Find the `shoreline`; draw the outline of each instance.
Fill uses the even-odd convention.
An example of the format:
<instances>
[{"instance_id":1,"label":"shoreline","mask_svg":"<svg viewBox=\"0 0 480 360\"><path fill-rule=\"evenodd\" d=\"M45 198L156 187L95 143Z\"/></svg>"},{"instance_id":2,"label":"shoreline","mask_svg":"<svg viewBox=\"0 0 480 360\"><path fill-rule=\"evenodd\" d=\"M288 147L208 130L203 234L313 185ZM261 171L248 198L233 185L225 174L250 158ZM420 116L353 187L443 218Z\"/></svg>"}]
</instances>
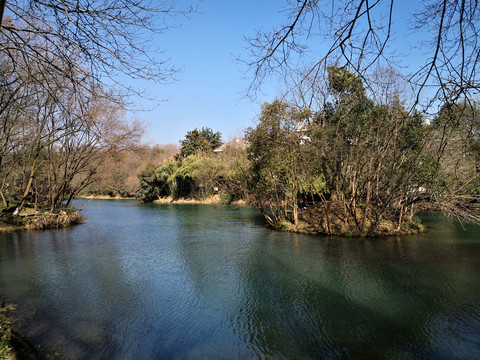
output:
<instances>
[{"instance_id":1,"label":"shoreline","mask_svg":"<svg viewBox=\"0 0 480 360\"><path fill-rule=\"evenodd\" d=\"M154 204L193 204L216 205L226 205L231 204L240 206L248 204L244 200L240 200L234 201L228 204L222 201L218 194L204 199L182 198L175 199L172 197L165 197L157 199L152 202ZM140 202L142 201L137 198L133 197L125 197L117 196L113 197L106 195L87 195L83 196L79 196L75 199L90 200L136 200Z\"/></svg>"},{"instance_id":2,"label":"shoreline","mask_svg":"<svg viewBox=\"0 0 480 360\"><path fill-rule=\"evenodd\" d=\"M81 195L83 196L78 196L74 199L81 200L79 199L84 200L138 200L137 198L133 197L124 197L118 196L112 197L108 195Z\"/></svg>"},{"instance_id":3,"label":"shoreline","mask_svg":"<svg viewBox=\"0 0 480 360\"><path fill-rule=\"evenodd\" d=\"M397 228L396 224L391 223L386 220L383 222L383 226L379 231L370 233L361 232L346 228L337 222L337 223L330 225L335 228L330 234L317 223L312 223L304 219L307 214L302 212L298 214L301 219L296 226L287 219L277 226L271 224L267 225L276 231L316 236L336 236L354 238L365 238L399 236L408 236L423 233L426 229L421 223L411 222L407 227ZM173 198L172 196L160 198L155 200L151 203L159 205L222 205L248 206L247 202L243 200L235 201L228 203L223 202L219 194L216 194L210 197L202 199L186 198ZM98 200L136 200L141 202L141 200L134 198L123 198L119 196L113 197L102 195L99 196L92 195L79 197L79 199Z\"/></svg>"},{"instance_id":4,"label":"shoreline","mask_svg":"<svg viewBox=\"0 0 480 360\"><path fill-rule=\"evenodd\" d=\"M248 204L244 200L240 200L234 201L230 203L226 203L222 201L220 196L218 194L211 197L199 200L191 198L183 198L175 199L171 197L167 197L158 199L152 202L155 204L193 204L214 205L235 205L242 206Z\"/></svg>"},{"instance_id":5,"label":"shoreline","mask_svg":"<svg viewBox=\"0 0 480 360\"><path fill-rule=\"evenodd\" d=\"M54 229L69 227L84 222L85 218L80 214L79 210L69 209L62 209L55 213L38 211L28 208L21 213L17 219L9 217L0 220L0 233L8 233L20 231ZM189 198L184 198L174 199L171 197L158 199L152 202L155 204L173 204L186 205L190 204L209 205L227 205L244 206L249 205L243 200L234 201L228 204L222 202L219 194L212 197L201 200ZM131 197L119 197L121 196L112 197L105 195L87 195L78 197L75 199L84 200L135 200L140 202L139 199Z\"/></svg>"},{"instance_id":6,"label":"shoreline","mask_svg":"<svg viewBox=\"0 0 480 360\"><path fill-rule=\"evenodd\" d=\"M39 230L63 228L82 223L85 219L80 213L80 212L73 209L64 209L53 212L44 212L31 209L26 209L21 212L17 218L9 215L5 216L5 218L0 220L0 233L6 233L29 230Z\"/></svg>"}]
</instances>

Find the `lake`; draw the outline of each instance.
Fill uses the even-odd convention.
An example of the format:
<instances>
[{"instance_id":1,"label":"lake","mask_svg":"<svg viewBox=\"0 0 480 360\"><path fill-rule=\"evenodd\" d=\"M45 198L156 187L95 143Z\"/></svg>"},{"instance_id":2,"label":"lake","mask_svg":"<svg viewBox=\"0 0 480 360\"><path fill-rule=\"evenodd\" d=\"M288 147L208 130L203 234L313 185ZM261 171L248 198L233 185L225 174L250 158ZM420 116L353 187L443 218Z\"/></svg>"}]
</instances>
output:
<instances>
[{"instance_id":1,"label":"lake","mask_svg":"<svg viewBox=\"0 0 480 360\"><path fill-rule=\"evenodd\" d=\"M88 222L70 229L0 234L0 297L18 305L16 312L19 330L34 344L62 359L284 359L480 359L480 227L451 224L439 216L424 216L424 222L430 227L426 234L404 237L365 239L312 236L276 232L269 229L256 211L248 207L204 205L151 205L130 201L93 201L82 211Z\"/></svg>"}]
</instances>

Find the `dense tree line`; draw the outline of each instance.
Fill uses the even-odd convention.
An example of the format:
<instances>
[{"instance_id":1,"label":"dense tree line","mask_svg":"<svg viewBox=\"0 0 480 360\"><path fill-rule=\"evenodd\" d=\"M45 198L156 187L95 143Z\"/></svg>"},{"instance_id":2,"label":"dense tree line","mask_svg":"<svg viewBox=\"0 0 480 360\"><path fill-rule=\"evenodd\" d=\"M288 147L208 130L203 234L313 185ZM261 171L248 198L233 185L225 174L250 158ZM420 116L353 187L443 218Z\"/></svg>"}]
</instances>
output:
<instances>
[{"instance_id":1,"label":"dense tree line","mask_svg":"<svg viewBox=\"0 0 480 360\"><path fill-rule=\"evenodd\" d=\"M430 123L419 113L410 113L398 95L376 97L367 92L361 79L345 67L329 67L318 108L300 106L293 100L289 102L277 100L272 103L263 105L258 125L245 131L245 147L239 147L234 152L206 153L201 151L178 160L172 160L146 170L140 175L141 185L138 194L145 201L152 201L160 197L186 197L200 198L212 195L214 187L225 194L225 199L241 198L258 209L272 227L289 230L331 234L369 235L382 234L404 234L423 230L414 215L426 210L441 210L447 215L463 219L478 221L480 217L473 210L480 187L480 124L477 107L471 102L447 103Z\"/></svg>"},{"instance_id":2,"label":"dense tree line","mask_svg":"<svg viewBox=\"0 0 480 360\"><path fill-rule=\"evenodd\" d=\"M162 146L134 145L124 151L111 153L107 154L96 166L95 180L80 193L81 196L102 196L130 198L136 196L135 193L140 185L140 181L138 175L147 168L167 160L173 159L178 152L178 146L172 144Z\"/></svg>"},{"instance_id":3,"label":"dense tree line","mask_svg":"<svg viewBox=\"0 0 480 360\"><path fill-rule=\"evenodd\" d=\"M161 198L169 198L173 200L181 198L204 199L216 194L220 195L223 202L229 202L243 197L239 179L240 170L239 163L246 160L243 144L235 139L222 146L221 136L220 132L214 132L209 128L202 128L200 131L196 129L187 133L184 139L180 141L181 148L179 154L173 159L167 160L159 164L149 164L138 176L141 183L135 195L144 202L151 202Z\"/></svg>"},{"instance_id":4,"label":"dense tree line","mask_svg":"<svg viewBox=\"0 0 480 360\"><path fill-rule=\"evenodd\" d=\"M419 230L414 215L425 209L439 209L451 216L478 221L479 217L472 209L472 195L480 189L478 146L480 124L476 107L472 107L471 102L445 105L431 125L426 125L424 118L417 113L411 114L394 93L388 103L382 103L368 96L361 79L345 68L329 67L327 85L323 93L322 106L316 109L306 109L277 101L264 106L259 125L247 132L250 166L247 190L251 203L259 209L272 226L298 229L302 227L312 231L331 234L353 234L357 235L403 233Z\"/></svg>"}]
</instances>

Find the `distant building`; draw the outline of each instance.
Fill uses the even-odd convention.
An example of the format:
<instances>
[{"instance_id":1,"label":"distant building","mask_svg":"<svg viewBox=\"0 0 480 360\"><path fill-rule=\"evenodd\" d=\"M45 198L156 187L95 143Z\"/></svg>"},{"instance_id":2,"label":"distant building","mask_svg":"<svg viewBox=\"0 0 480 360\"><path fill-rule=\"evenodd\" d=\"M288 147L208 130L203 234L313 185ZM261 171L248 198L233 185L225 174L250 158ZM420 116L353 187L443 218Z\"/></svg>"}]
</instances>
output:
<instances>
[{"instance_id":1,"label":"distant building","mask_svg":"<svg viewBox=\"0 0 480 360\"><path fill-rule=\"evenodd\" d=\"M219 147L215 149L214 148L214 153L217 154L224 152L225 152L226 149L246 149L247 145L245 139L241 138L235 138L223 144Z\"/></svg>"},{"instance_id":2,"label":"distant building","mask_svg":"<svg viewBox=\"0 0 480 360\"><path fill-rule=\"evenodd\" d=\"M300 145L302 145L306 143L311 141L311 138L308 136L306 134L308 130L309 125L310 125L312 121L311 119L306 122L299 122L295 131L299 134L300 141Z\"/></svg>"}]
</instances>

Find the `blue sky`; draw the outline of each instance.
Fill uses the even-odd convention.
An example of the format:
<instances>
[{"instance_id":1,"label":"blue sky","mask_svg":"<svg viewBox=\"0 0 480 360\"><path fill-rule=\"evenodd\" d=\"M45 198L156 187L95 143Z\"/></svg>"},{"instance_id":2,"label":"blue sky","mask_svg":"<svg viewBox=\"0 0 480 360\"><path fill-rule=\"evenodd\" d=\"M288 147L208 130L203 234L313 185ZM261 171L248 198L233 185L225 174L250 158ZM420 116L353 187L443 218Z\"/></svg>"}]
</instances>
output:
<instances>
[{"instance_id":1,"label":"blue sky","mask_svg":"<svg viewBox=\"0 0 480 360\"><path fill-rule=\"evenodd\" d=\"M235 57L244 55L246 43L243 36L253 35L258 28L270 29L272 25L281 21L282 17L278 12L282 5L281 1L251 1L207 0L199 4L199 13L195 14L189 19L182 19L182 27L171 29L158 39L158 44L164 51L163 56L171 59L171 64L182 69L176 76L177 81L162 86L149 81L146 86L150 95L162 101L154 102L144 102L144 106L151 107L157 105L154 110L138 112L133 115L147 123L146 141L159 144L176 143L183 138L187 131L206 126L221 132L224 140L240 135L245 128L253 125L260 110L260 104L274 99L276 94L274 89L269 94L266 86L265 96L260 96L257 102L250 101L243 96L250 82L242 75L242 67Z\"/></svg>"},{"instance_id":2,"label":"blue sky","mask_svg":"<svg viewBox=\"0 0 480 360\"><path fill-rule=\"evenodd\" d=\"M199 4L199 13L195 14L189 19L181 19L182 27L169 30L155 41L164 51L163 56L171 59L171 64L183 69L176 75L177 81L163 85L148 82L145 86L150 95L161 101L151 102L143 102L142 106L155 109L131 114L146 123L147 127L145 141L154 144L178 143L188 131L206 126L221 132L224 140L240 135L245 128L254 125L260 111L260 103L273 101L282 88L273 80L265 85L255 102L242 96L250 83L243 77L241 64L234 59L238 56L246 56L244 36L253 36L258 29L268 30L284 21L284 14L280 13L284 4L284 0L246 0L242 1L224 0L206 0ZM396 5L396 30L407 31L404 22L413 6L419 1L404 1ZM408 52L405 34L400 34L399 44Z\"/></svg>"}]
</instances>

